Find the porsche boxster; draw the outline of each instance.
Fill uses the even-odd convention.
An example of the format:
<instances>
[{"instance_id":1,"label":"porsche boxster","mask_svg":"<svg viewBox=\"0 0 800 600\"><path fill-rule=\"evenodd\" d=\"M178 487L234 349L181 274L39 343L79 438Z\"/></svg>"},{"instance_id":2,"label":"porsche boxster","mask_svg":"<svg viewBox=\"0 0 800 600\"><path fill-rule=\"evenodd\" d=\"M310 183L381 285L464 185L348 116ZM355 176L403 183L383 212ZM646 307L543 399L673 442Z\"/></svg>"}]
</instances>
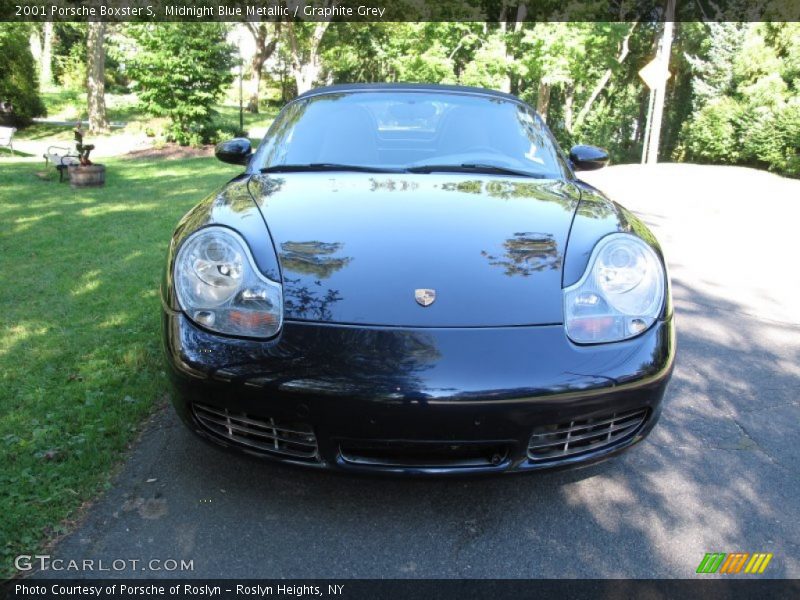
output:
<instances>
[{"instance_id":1,"label":"porsche boxster","mask_svg":"<svg viewBox=\"0 0 800 600\"><path fill-rule=\"evenodd\" d=\"M323 87L299 96L282 109L255 152L243 137L217 145L217 158L244 167L244 171L198 204L180 221L170 242L161 291L164 346L174 387L173 404L186 426L206 440L256 456L319 468L409 474L456 474L524 471L585 464L606 458L641 441L655 425L674 361L675 339L669 280L659 242L637 217L576 176L575 172L600 168L608 162L608 152L593 146L575 146L565 155L540 117L529 105L506 93L459 86L373 84Z\"/></svg>"}]
</instances>

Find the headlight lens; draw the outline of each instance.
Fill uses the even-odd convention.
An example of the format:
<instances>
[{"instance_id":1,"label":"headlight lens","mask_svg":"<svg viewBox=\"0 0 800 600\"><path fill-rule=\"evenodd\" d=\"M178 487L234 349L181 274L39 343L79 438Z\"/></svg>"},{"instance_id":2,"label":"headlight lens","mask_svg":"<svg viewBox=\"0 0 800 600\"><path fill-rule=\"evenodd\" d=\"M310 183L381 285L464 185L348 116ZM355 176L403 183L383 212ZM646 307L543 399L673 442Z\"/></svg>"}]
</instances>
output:
<instances>
[{"instance_id":1,"label":"headlight lens","mask_svg":"<svg viewBox=\"0 0 800 600\"><path fill-rule=\"evenodd\" d=\"M583 276L579 281L564 290L566 332L570 339L578 343L599 343L617 341L635 336L650 327L658 316L663 305L665 290L665 274L660 259L649 245L634 235L622 233L606 236L596 245Z\"/></svg>"},{"instance_id":2,"label":"headlight lens","mask_svg":"<svg viewBox=\"0 0 800 600\"><path fill-rule=\"evenodd\" d=\"M174 280L177 297L181 307L190 319L211 330L226 334L253 337L272 337L281 329L283 312L282 285L261 275L245 242L238 234L226 228L212 226L197 231L186 239L177 254L174 267Z\"/></svg>"}]
</instances>

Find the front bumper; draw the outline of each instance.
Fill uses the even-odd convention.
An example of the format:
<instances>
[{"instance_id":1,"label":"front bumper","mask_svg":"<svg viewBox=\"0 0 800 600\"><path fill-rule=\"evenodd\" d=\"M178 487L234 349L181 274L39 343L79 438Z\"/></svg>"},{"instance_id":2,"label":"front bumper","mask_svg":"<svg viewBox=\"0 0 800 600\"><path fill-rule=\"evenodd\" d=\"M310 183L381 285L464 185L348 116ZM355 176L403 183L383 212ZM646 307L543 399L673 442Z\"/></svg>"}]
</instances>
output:
<instances>
[{"instance_id":1,"label":"front bumper","mask_svg":"<svg viewBox=\"0 0 800 600\"><path fill-rule=\"evenodd\" d=\"M267 341L233 339L203 331L180 313L163 310L164 343L175 391L173 402L178 413L189 428L207 440L256 455L314 467L410 474L455 474L533 470L583 464L603 459L642 440L656 423L674 360L675 334L672 319L660 321L636 339L600 346L578 346L567 340L562 325L500 328L385 328L286 322L278 339ZM546 459L532 459L528 449L532 433L545 426L564 427L588 424L577 432L586 437L610 416L634 413L642 414L641 422L620 439ZM262 423L300 423L301 433L307 427L316 446L313 456L302 456L237 442L236 427L254 419ZM197 415L213 416L221 425L217 431Z\"/></svg>"}]
</instances>

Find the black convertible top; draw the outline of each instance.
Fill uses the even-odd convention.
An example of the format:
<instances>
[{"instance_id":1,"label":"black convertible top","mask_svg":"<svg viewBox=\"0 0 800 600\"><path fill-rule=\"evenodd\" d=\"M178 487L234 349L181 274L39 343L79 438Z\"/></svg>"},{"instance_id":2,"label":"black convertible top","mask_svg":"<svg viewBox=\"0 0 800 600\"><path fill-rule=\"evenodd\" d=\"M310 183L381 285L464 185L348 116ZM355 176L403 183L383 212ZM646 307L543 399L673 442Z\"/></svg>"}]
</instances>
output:
<instances>
[{"instance_id":1,"label":"black convertible top","mask_svg":"<svg viewBox=\"0 0 800 600\"><path fill-rule=\"evenodd\" d=\"M340 84L315 88L297 96L297 100L319 95L348 92L393 91L449 92L474 94L500 98L518 102L523 102L513 95L499 91L476 87L455 85L450 85L419 83L354 83L352 84Z\"/></svg>"}]
</instances>

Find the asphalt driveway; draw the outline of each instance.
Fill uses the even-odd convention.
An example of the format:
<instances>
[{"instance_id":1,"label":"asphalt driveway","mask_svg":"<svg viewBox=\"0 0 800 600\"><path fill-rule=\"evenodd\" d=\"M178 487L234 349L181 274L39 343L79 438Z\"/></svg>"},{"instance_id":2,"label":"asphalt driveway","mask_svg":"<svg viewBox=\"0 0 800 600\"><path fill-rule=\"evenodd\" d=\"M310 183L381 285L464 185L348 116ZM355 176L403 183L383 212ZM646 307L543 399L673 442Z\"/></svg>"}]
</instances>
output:
<instances>
[{"instance_id":1,"label":"asphalt driveway","mask_svg":"<svg viewBox=\"0 0 800 600\"><path fill-rule=\"evenodd\" d=\"M192 577L493 577L691 577L705 552L773 552L766 576L800 578L800 275L798 241L800 237L800 182L746 169L665 164L656 168L619 166L585 176L652 225L665 247L674 284L679 346L676 368L661 421L647 441L612 461L578 471L472 480L409 480L357 478L282 467L231 455L202 444L184 430L170 409L156 415L112 489L91 509L84 524L51 552L54 559L193 560ZM122 571L83 573L87 576L145 577L178 574L127 569Z\"/></svg>"}]
</instances>

